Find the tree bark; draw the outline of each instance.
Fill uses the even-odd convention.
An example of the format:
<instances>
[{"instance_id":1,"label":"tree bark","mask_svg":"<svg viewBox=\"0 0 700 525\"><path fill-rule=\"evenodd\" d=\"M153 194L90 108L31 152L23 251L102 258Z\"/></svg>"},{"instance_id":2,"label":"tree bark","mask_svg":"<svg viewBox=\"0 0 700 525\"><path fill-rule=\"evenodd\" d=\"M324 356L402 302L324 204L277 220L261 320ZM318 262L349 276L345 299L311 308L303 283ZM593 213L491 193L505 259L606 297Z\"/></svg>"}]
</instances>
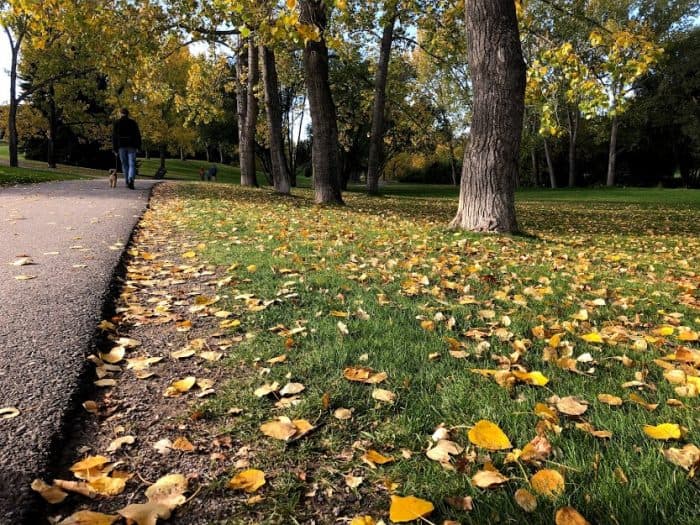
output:
<instances>
[{"instance_id":1,"label":"tree bark","mask_svg":"<svg viewBox=\"0 0 700 525\"><path fill-rule=\"evenodd\" d=\"M545 155L549 174L550 184L551 189L557 189L557 183L556 176L552 159L547 140L545 138L543 139Z\"/></svg>"},{"instance_id":2,"label":"tree bark","mask_svg":"<svg viewBox=\"0 0 700 525\"><path fill-rule=\"evenodd\" d=\"M184 150L182 146L181 147L180 145L179 150L180 161L184 161L185 159Z\"/></svg>"},{"instance_id":3,"label":"tree bark","mask_svg":"<svg viewBox=\"0 0 700 525\"><path fill-rule=\"evenodd\" d=\"M289 194L291 190L291 182L284 151L284 140L282 130L282 114L280 100L278 79L274 51L266 46L260 46L260 52L262 56L262 70L265 98L265 103L269 138L273 184L275 191L281 194Z\"/></svg>"},{"instance_id":4,"label":"tree bark","mask_svg":"<svg viewBox=\"0 0 700 525\"><path fill-rule=\"evenodd\" d=\"M246 109L244 129L244 133L241 139L240 149L241 155L241 185L246 186L258 187L256 171L255 150L255 141L258 111L258 102L254 92L259 80L259 63L258 48L251 39L248 43L248 63L246 97Z\"/></svg>"},{"instance_id":5,"label":"tree bark","mask_svg":"<svg viewBox=\"0 0 700 525\"><path fill-rule=\"evenodd\" d=\"M614 187L615 185L617 150L617 139L619 127L619 119L615 115L612 119L611 131L609 149L609 153L607 177L606 183L607 187Z\"/></svg>"},{"instance_id":6,"label":"tree bark","mask_svg":"<svg viewBox=\"0 0 700 525\"><path fill-rule=\"evenodd\" d=\"M160 168L165 169L166 155L166 149L165 145L161 144L159 147Z\"/></svg>"},{"instance_id":7,"label":"tree bark","mask_svg":"<svg viewBox=\"0 0 700 525\"><path fill-rule=\"evenodd\" d=\"M223 147L221 142L219 142L218 145L219 160L220 164L224 164L224 158Z\"/></svg>"},{"instance_id":8,"label":"tree bark","mask_svg":"<svg viewBox=\"0 0 700 525\"><path fill-rule=\"evenodd\" d=\"M47 161L48 167L54 169L57 167L55 151L55 145L57 130L57 112L55 100L55 92L54 85L50 84L48 89L49 119L49 127L47 135Z\"/></svg>"},{"instance_id":9,"label":"tree bark","mask_svg":"<svg viewBox=\"0 0 700 525\"><path fill-rule=\"evenodd\" d=\"M9 157L10 167L18 167L18 144L17 125L16 125L18 106L19 101L16 94L17 70L20 47L24 36L24 31L20 31L15 42L9 28L5 27L5 32L9 40L11 52L10 85L10 97L8 115L8 135Z\"/></svg>"},{"instance_id":10,"label":"tree bark","mask_svg":"<svg viewBox=\"0 0 700 525\"><path fill-rule=\"evenodd\" d=\"M536 187L540 187L541 183L540 178L540 174L538 158L537 151L534 144L530 151L531 156L531 160L533 179Z\"/></svg>"},{"instance_id":11,"label":"tree bark","mask_svg":"<svg viewBox=\"0 0 700 525\"><path fill-rule=\"evenodd\" d=\"M567 110L567 116L569 124L569 148L568 157L569 165L568 186L573 188L576 184L577 170L576 164L577 156L576 152L579 126L580 116L578 109L570 110Z\"/></svg>"},{"instance_id":12,"label":"tree bark","mask_svg":"<svg viewBox=\"0 0 700 525\"><path fill-rule=\"evenodd\" d=\"M379 193L379 172L384 136L384 121L386 102L386 87L394 35L394 29L397 17L394 12L384 27L381 41L379 59L375 82L374 97L369 152L367 178L367 192L373 196Z\"/></svg>"},{"instance_id":13,"label":"tree bark","mask_svg":"<svg viewBox=\"0 0 700 525\"><path fill-rule=\"evenodd\" d=\"M320 204L331 203L343 204L341 186L338 153L338 137L336 108L333 100L329 82L329 63L328 51L324 35L327 23L327 8L324 0L303 0L300 4L300 19L302 23L315 25L320 31L319 41L309 40L304 47L304 67L312 125L312 159L315 202Z\"/></svg>"},{"instance_id":14,"label":"tree bark","mask_svg":"<svg viewBox=\"0 0 700 525\"><path fill-rule=\"evenodd\" d=\"M465 5L466 25L468 37L467 51L473 86L473 117L471 128L470 146L465 155L460 191L459 208L450 226L457 228L480 232L516 232L518 228L515 210L514 188L519 167L519 155L524 113L525 69L514 2L510 0L469 0Z\"/></svg>"}]
</instances>

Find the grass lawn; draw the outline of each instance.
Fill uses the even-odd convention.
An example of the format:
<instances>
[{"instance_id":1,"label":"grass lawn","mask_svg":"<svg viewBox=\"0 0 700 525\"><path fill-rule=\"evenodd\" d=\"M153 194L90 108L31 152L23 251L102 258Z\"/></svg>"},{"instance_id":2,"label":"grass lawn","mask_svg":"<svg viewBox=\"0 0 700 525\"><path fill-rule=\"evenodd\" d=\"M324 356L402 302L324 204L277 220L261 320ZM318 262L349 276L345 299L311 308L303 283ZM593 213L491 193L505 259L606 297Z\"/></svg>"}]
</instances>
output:
<instances>
[{"instance_id":1,"label":"grass lawn","mask_svg":"<svg viewBox=\"0 0 700 525\"><path fill-rule=\"evenodd\" d=\"M79 175L63 172L30 168L11 168L7 166L0 166L0 186L7 185L35 183L60 180L64 180L81 179Z\"/></svg>"},{"instance_id":2,"label":"grass lawn","mask_svg":"<svg viewBox=\"0 0 700 525\"><path fill-rule=\"evenodd\" d=\"M377 199L347 193L347 207L314 207L309 191L288 199L239 187L191 185L163 189L153 221L198 246L185 260L228 268L217 307L231 312L242 324L234 331L248 335L223 363L231 380L197 410L216 429L249 446L255 461L250 466L266 472L262 501L230 510L237 523L305 523L315 516L321 524L361 514L387 521L391 495L422 497L436 506L427 523L455 520L461 523L553 523L556 509L571 505L593 523L696 523L700 507L697 480L662 456L662 450L700 442L698 403L700 348L699 342L700 192L662 190L521 192L517 211L525 236L477 236L445 229L456 204L450 199L393 196ZM317 429L291 444L264 436L259 426L279 416L308 420ZM482 419L500 426L515 450L492 451L469 442L468 431ZM280 395L257 397L253 392L264 384L302 382L306 390L282 408L274 406ZM442 424L459 451L442 464L425 456L433 433ZM541 469L559 472L566 484L548 496L530 479ZM675 424L684 436L667 442L646 436L644 425ZM493 489L476 488L471 480L478 471L497 469L507 480ZM387 375L378 386L354 382L343 376L362 366ZM537 496L537 510L529 515L513 498L519 488ZM375 467L362 460L370 449L393 459ZM577 396L586 412L568 416L566 397ZM466 512L445 498L472 498L473 510ZM214 495L236 471L232 470L207 489ZM395 395L393 403L375 399L377 387ZM241 407L244 414L231 426L229 411ZM352 411L350 420L333 417L339 407ZM538 453L520 453L529 442L537 444ZM362 479L358 487L348 488L349 475ZM602 394L615 396L611 406Z\"/></svg>"}]
</instances>

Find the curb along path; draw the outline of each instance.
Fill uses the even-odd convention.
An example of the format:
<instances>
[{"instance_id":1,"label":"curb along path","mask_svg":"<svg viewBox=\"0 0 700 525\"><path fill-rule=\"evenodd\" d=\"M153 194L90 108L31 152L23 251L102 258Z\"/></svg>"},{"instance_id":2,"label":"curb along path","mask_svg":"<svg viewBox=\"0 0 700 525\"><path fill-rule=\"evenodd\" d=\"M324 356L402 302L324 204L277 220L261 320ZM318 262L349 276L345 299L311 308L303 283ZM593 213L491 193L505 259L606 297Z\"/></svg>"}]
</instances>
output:
<instances>
[{"instance_id":1,"label":"curb along path","mask_svg":"<svg viewBox=\"0 0 700 525\"><path fill-rule=\"evenodd\" d=\"M63 428L68 424L75 397L81 387L88 353L106 301L110 295L112 281L132 232L147 207L153 183L137 179L137 191L126 190L121 180L117 188L110 189L106 177L102 180L70 181L0 188L0 524L30 523L32 511L39 511L43 501L29 488L32 480L44 474L51 464L53 453L62 446Z\"/></svg>"}]
</instances>

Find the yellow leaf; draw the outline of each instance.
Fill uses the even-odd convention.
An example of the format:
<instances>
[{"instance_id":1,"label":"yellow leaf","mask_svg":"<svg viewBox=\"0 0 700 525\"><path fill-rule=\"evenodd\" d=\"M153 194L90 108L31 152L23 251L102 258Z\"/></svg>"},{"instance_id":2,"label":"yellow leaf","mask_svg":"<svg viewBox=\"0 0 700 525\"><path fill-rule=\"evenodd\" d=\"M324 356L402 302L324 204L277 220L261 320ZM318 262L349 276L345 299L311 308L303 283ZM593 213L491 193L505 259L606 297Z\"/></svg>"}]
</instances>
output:
<instances>
[{"instance_id":1,"label":"yellow leaf","mask_svg":"<svg viewBox=\"0 0 700 525\"><path fill-rule=\"evenodd\" d=\"M516 502L521 508L527 512L534 512L537 507L537 501L535 497L527 490L522 488L515 491L514 498Z\"/></svg>"},{"instance_id":2,"label":"yellow leaf","mask_svg":"<svg viewBox=\"0 0 700 525\"><path fill-rule=\"evenodd\" d=\"M533 489L537 494L554 499L565 490L565 481L563 477L558 471L550 469L542 469L533 475L530 479L530 483Z\"/></svg>"},{"instance_id":3,"label":"yellow leaf","mask_svg":"<svg viewBox=\"0 0 700 525\"><path fill-rule=\"evenodd\" d=\"M167 397L174 397L180 394L188 392L196 383L196 377L190 376L180 380L174 381L166 391L164 395Z\"/></svg>"},{"instance_id":4,"label":"yellow leaf","mask_svg":"<svg viewBox=\"0 0 700 525\"><path fill-rule=\"evenodd\" d=\"M394 458L389 457L385 456L378 452L372 449L366 451L362 458L363 461L367 462L370 466L374 467L378 464L380 465L395 461Z\"/></svg>"},{"instance_id":5,"label":"yellow leaf","mask_svg":"<svg viewBox=\"0 0 700 525\"><path fill-rule=\"evenodd\" d=\"M387 379L387 374L384 372L376 372L370 368L362 367L348 367L344 369L343 376L350 381L366 383L367 384L377 384L382 382Z\"/></svg>"},{"instance_id":6,"label":"yellow leaf","mask_svg":"<svg viewBox=\"0 0 700 525\"><path fill-rule=\"evenodd\" d=\"M505 433L494 423L486 420L482 420L469 430L468 435L470 442L475 445L490 450L504 450L512 448L512 445Z\"/></svg>"},{"instance_id":7,"label":"yellow leaf","mask_svg":"<svg viewBox=\"0 0 700 525\"><path fill-rule=\"evenodd\" d=\"M435 329L435 323L431 320L425 320L420 323L422 329L426 330L427 331L434 331Z\"/></svg>"},{"instance_id":8,"label":"yellow leaf","mask_svg":"<svg viewBox=\"0 0 700 525\"><path fill-rule=\"evenodd\" d=\"M364 515L366 516L357 516L352 519L350 523L350 525L376 525L376 521L370 516L368 515Z\"/></svg>"},{"instance_id":9,"label":"yellow leaf","mask_svg":"<svg viewBox=\"0 0 700 525\"><path fill-rule=\"evenodd\" d=\"M557 510L555 517L555 525L589 525L591 524L572 507L564 507Z\"/></svg>"},{"instance_id":10,"label":"yellow leaf","mask_svg":"<svg viewBox=\"0 0 700 525\"><path fill-rule=\"evenodd\" d=\"M118 515L109 515L97 512L87 510L83 510L75 513L59 522L58 525L111 525L120 518Z\"/></svg>"},{"instance_id":11,"label":"yellow leaf","mask_svg":"<svg viewBox=\"0 0 700 525\"><path fill-rule=\"evenodd\" d=\"M179 450L183 452L191 452L195 450L195 446L185 437L179 437L172 443L171 448L174 449Z\"/></svg>"},{"instance_id":12,"label":"yellow leaf","mask_svg":"<svg viewBox=\"0 0 700 525\"><path fill-rule=\"evenodd\" d=\"M598 394L597 398L599 402L612 406L622 406L623 401L620 397L608 394Z\"/></svg>"},{"instance_id":13,"label":"yellow leaf","mask_svg":"<svg viewBox=\"0 0 700 525\"><path fill-rule=\"evenodd\" d=\"M667 325L663 325L652 331L653 335L660 336L668 336L673 334L675 330L673 326Z\"/></svg>"},{"instance_id":14,"label":"yellow leaf","mask_svg":"<svg viewBox=\"0 0 700 525\"><path fill-rule=\"evenodd\" d=\"M182 254L183 259L184 258L194 258L197 256L196 252L192 251L188 251Z\"/></svg>"},{"instance_id":15,"label":"yellow leaf","mask_svg":"<svg viewBox=\"0 0 700 525\"><path fill-rule=\"evenodd\" d=\"M646 435L653 439L662 440L681 439L684 433L683 429L679 424L664 423L656 426L644 425L643 430Z\"/></svg>"},{"instance_id":16,"label":"yellow leaf","mask_svg":"<svg viewBox=\"0 0 700 525\"><path fill-rule=\"evenodd\" d=\"M182 474L170 474L160 478L152 485L146 489L145 494L149 502L162 505L171 510L185 503L186 499L184 494L187 490L188 484L187 480Z\"/></svg>"},{"instance_id":17,"label":"yellow leaf","mask_svg":"<svg viewBox=\"0 0 700 525\"><path fill-rule=\"evenodd\" d=\"M248 493L253 493L255 492L266 483L265 475L263 471L254 469L249 469L239 473L230 480L228 484L229 489L242 490Z\"/></svg>"},{"instance_id":18,"label":"yellow leaf","mask_svg":"<svg viewBox=\"0 0 700 525\"><path fill-rule=\"evenodd\" d=\"M411 496L402 497L391 495L390 520L396 523L410 522L430 515L435 508L431 502Z\"/></svg>"},{"instance_id":19,"label":"yellow leaf","mask_svg":"<svg viewBox=\"0 0 700 525\"><path fill-rule=\"evenodd\" d=\"M88 484L94 491L103 496L114 496L120 494L124 491L126 483L126 479L107 476L103 476L89 480Z\"/></svg>"},{"instance_id":20,"label":"yellow leaf","mask_svg":"<svg viewBox=\"0 0 700 525\"><path fill-rule=\"evenodd\" d=\"M593 332L581 336L581 340L582 339L589 343L604 343L604 341L602 337L599 333L595 332Z\"/></svg>"},{"instance_id":21,"label":"yellow leaf","mask_svg":"<svg viewBox=\"0 0 700 525\"><path fill-rule=\"evenodd\" d=\"M108 457L101 456L90 456L74 464L70 468L74 475L80 479L88 479L100 472L109 461Z\"/></svg>"},{"instance_id":22,"label":"yellow leaf","mask_svg":"<svg viewBox=\"0 0 700 525\"><path fill-rule=\"evenodd\" d=\"M512 371L513 375L522 382L536 386L545 386L550 380L538 371L528 372Z\"/></svg>"},{"instance_id":23,"label":"yellow leaf","mask_svg":"<svg viewBox=\"0 0 700 525\"><path fill-rule=\"evenodd\" d=\"M66 498L68 494L57 487L49 485L40 479L35 479L31 485L32 490L38 492L48 503L53 504L61 503Z\"/></svg>"},{"instance_id":24,"label":"yellow leaf","mask_svg":"<svg viewBox=\"0 0 700 525\"><path fill-rule=\"evenodd\" d=\"M100 358L104 361L111 364L115 364L120 362L124 358L125 354L125 348L121 346L118 346L111 349L109 353L100 353Z\"/></svg>"},{"instance_id":25,"label":"yellow leaf","mask_svg":"<svg viewBox=\"0 0 700 525\"><path fill-rule=\"evenodd\" d=\"M246 270L250 273L254 273L257 271L257 267L258 266L250 264L252 265L247 266Z\"/></svg>"}]
</instances>

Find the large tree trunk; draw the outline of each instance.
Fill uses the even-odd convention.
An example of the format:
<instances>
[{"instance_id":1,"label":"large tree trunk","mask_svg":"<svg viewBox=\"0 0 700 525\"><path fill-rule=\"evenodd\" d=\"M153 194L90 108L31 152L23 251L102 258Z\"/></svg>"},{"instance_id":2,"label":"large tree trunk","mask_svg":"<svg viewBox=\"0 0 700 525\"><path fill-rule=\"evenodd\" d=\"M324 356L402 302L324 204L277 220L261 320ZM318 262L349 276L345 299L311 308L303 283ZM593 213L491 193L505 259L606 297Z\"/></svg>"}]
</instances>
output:
<instances>
[{"instance_id":1,"label":"large tree trunk","mask_svg":"<svg viewBox=\"0 0 700 525\"><path fill-rule=\"evenodd\" d=\"M607 179L607 186L612 188L615 184L617 151L617 139L619 127L619 120L617 116L612 117L611 133L610 137L609 152Z\"/></svg>"},{"instance_id":2,"label":"large tree trunk","mask_svg":"<svg viewBox=\"0 0 700 525\"><path fill-rule=\"evenodd\" d=\"M525 72L514 0L468 0L465 5L469 65L472 74L473 96L473 116L469 149L465 156L460 192L459 206L456 216L451 223L452 227L481 232L514 232L518 230L515 211L514 187L519 167L519 152L522 133L524 106Z\"/></svg>"},{"instance_id":3,"label":"large tree trunk","mask_svg":"<svg viewBox=\"0 0 700 525\"><path fill-rule=\"evenodd\" d=\"M534 144L530 151L531 156L531 160L533 180L536 187L540 187L541 185L539 165L537 150Z\"/></svg>"},{"instance_id":4,"label":"large tree trunk","mask_svg":"<svg viewBox=\"0 0 700 525\"><path fill-rule=\"evenodd\" d=\"M569 146L568 159L569 163L568 186L573 188L576 184L576 179L577 173L576 160L577 154L576 152L579 126L580 116L578 109L567 110L567 115L569 126Z\"/></svg>"},{"instance_id":5,"label":"large tree trunk","mask_svg":"<svg viewBox=\"0 0 700 525\"><path fill-rule=\"evenodd\" d=\"M273 185L276 192L283 194L289 194L291 190L291 182L284 151L284 140L282 130L282 114L280 100L278 78L273 50L265 46L260 46L260 52L263 56L262 65L262 72L265 96L265 103L269 137Z\"/></svg>"},{"instance_id":6,"label":"large tree trunk","mask_svg":"<svg viewBox=\"0 0 700 525\"><path fill-rule=\"evenodd\" d=\"M544 146L544 150L549 174L550 182L550 187L556 190L557 186L556 176L550 150L549 151L549 146L546 138L543 139Z\"/></svg>"},{"instance_id":7,"label":"large tree trunk","mask_svg":"<svg viewBox=\"0 0 700 525\"><path fill-rule=\"evenodd\" d=\"M241 179L244 167L243 164L245 137L245 124L247 112L247 92L244 80L247 67L247 53L242 43L242 39L239 39L237 48L235 69L236 77L236 106L238 135L239 157L239 166L241 170ZM208 144L206 145L207 153L207 162L209 162Z\"/></svg>"},{"instance_id":8,"label":"large tree trunk","mask_svg":"<svg viewBox=\"0 0 700 525\"><path fill-rule=\"evenodd\" d=\"M255 140L257 123L258 107L258 103L255 93L255 88L259 80L259 63L258 48L251 39L248 44L248 67L246 95L246 113L245 118L244 133L241 139L240 149L241 155L241 185L247 186L258 187L256 172L255 151Z\"/></svg>"},{"instance_id":9,"label":"large tree trunk","mask_svg":"<svg viewBox=\"0 0 700 525\"><path fill-rule=\"evenodd\" d=\"M304 47L304 67L312 125L312 152L313 180L316 203L343 203L342 199L338 152L338 136L336 110L329 83L329 58L324 33L327 22L327 8L324 0L303 0L300 5L300 19L302 23L316 25L321 33L319 41L309 40Z\"/></svg>"},{"instance_id":10,"label":"large tree trunk","mask_svg":"<svg viewBox=\"0 0 700 525\"><path fill-rule=\"evenodd\" d=\"M379 169L381 160L384 135L384 117L386 102L386 88L391 52L394 36L394 29L397 17L394 13L387 22L384 28L381 42L378 66L375 81L374 96L367 176L367 192L373 195L379 193Z\"/></svg>"}]
</instances>

